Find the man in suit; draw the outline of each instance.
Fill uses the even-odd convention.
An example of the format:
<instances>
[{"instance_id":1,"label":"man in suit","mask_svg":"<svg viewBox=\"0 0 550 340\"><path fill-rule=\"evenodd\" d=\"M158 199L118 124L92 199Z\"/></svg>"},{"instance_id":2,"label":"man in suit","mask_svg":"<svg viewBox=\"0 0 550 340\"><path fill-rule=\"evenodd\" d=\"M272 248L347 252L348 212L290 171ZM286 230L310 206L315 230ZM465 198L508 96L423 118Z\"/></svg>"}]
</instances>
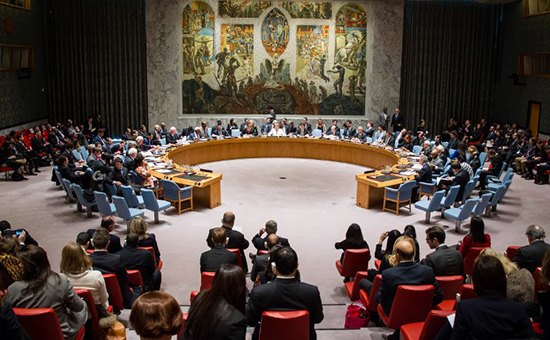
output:
<instances>
[{"instance_id":1,"label":"man in suit","mask_svg":"<svg viewBox=\"0 0 550 340\"><path fill-rule=\"evenodd\" d=\"M128 172L136 170L135 169L135 163L134 159L135 159L138 153L137 149L135 148L130 148L128 152L123 164L123 165L127 170Z\"/></svg>"},{"instance_id":2,"label":"man in suit","mask_svg":"<svg viewBox=\"0 0 550 340\"><path fill-rule=\"evenodd\" d=\"M99 143L101 148L106 147L107 144L106 141L104 137L105 131L104 129L100 129L99 128L98 133L94 138L94 143Z\"/></svg>"},{"instance_id":3,"label":"man in suit","mask_svg":"<svg viewBox=\"0 0 550 340\"><path fill-rule=\"evenodd\" d=\"M67 157L68 161L68 165L70 169L81 168L85 163L85 161L76 159L76 158L73 153L74 147L74 143L69 143L65 145L65 149L62 153L63 156Z\"/></svg>"},{"instance_id":4,"label":"man in suit","mask_svg":"<svg viewBox=\"0 0 550 340\"><path fill-rule=\"evenodd\" d=\"M386 107L384 107L382 112L379 115L377 126L382 127L382 130L386 130L388 126L388 116L387 112L388 108Z\"/></svg>"},{"instance_id":5,"label":"man in suit","mask_svg":"<svg viewBox=\"0 0 550 340\"><path fill-rule=\"evenodd\" d=\"M126 151L125 148L126 144L126 140L121 140L121 142L112 145L109 153L113 155L117 155L119 154L124 157Z\"/></svg>"},{"instance_id":6,"label":"man in suit","mask_svg":"<svg viewBox=\"0 0 550 340\"><path fill-rule=\"evenodd\" d=\"M86 172L80 171L74 171L70 169L68 165L68 158L62 155L57 158L58 170L62 178L66 179L73 183L79 184L83 189L88 189L91 178Z\"/></svg>"},{"instance_id":7,"label":"man in suit","mask_svg":"<svg viewBox=\"0 0 550 340\"><path fill-rule=\"evenodd\" d=\"M110 237L109 232L102 228L95 231L92 239L92 243L95 248L94 254L90 254L90 258L92 261L93 270L98 270L103 274L115 274L117 277L123 299L124 307L127 308L131 308L132 302L132 293L129 288L128 281L127 269L123 264L121 256L117 254L112 254L107 251Z\"/></svg>"},{"instance_id":8,"label":"man in suit","mask_svg":"<svg viewBox=\"0 0 550 340\"><path fill-rule=\"evenodd\" d=\"M269 260L270 255L268 253L260 255L254 257L252 261L253 265L251 272L250 279L251 277L252 282L255 282L258 275L266 270ZM266 246L268 252L271 252L273 248L277 245L281 248L280 242L280 238L275 234L271 234L266 237L265 247Z\"/></svg>"},{"instance_id":9,"label":"man in suit","mask_svg":"<svg viewBox=\"0 0 550 340\"><path fill-rule=\"evenodd\" d=\"M101 219L100 227L106 230L109 234L109 244L107 248L107 251L112 254L116 253L122 250L121 242L119 237L111 233L114 229L116 224L113 216L106 216ZM90 239L93 239L93 236L97 229L87 229L87 233L90 237ZM90 249L94 249L94 246L91 246Z\"/></svg>"},{"instance_id":10,"label":"man in suit","mask_svg":"<svg viewBox=\"0 0 550 340\"><path fill-rule=\"evenodd\" d=\"M0 221L0 233L2 237L7 237L19 234L18 238L20 242L24 243L26 245L33 245L38 246L38 242L33 238L32 237L27 230L23 229L18 229L12 230L9 222L5 220L1 220L3 221ZM20 236L24 234L24 237Z\"/></svg>"},{"instance_id":11,"label":"man in suit","mask_svg":"<svg viewBox=\"0 0 550 340\"><path fill-rule=\"evenodd\" d=\"M513 262L517 264L519 268L525 268L532 273L534 273L537 267L541 267L546 251L550 245L544 241L545 237L545 231L541 226L535 225L531 225L526 229L526 234L529 244L529 245L519 248L513 258Z\"/></svg>"},{"instance_id":12,"label":"man in suit","mask_svg":"<svg viewBox=\"0 0 550 340\"><path fill-rule=\"evenodd\" d=\"M244 237L242 233L233 229L235 221L235 214L229 211L224 213L222 220L222 228L226 229L227 235L228 240L225 248L234 249L239 249L241 254L241 258L242 266L244 273L248 272L248 267L245 255L243 251L249 247L249 243ZM212 240L212 233L215 228L211 228L209 232L208 236L206 240L207 244L210 248L216 247Z\"/></svg>"},{"instance_id":13,"label":"man in suit","mask_svg":"<svg viewBox=\"0 0 550 340\"><path fill-rule=\"evenodd\" d=\"M364 132L364 130L362 126L358 126L357 131L353 137L352 141L353 140L355 142L361 143L365 142L368 136L368 133ZM372 127L369 128L372 130Z\"/></svg>"},{"instance_id":14,"label":"man in suit","mask_svg":"<svg viewBox=\"0 0 550 340\"><path fill-rule=\"evenodd\" d=\"M414 241L409 238L405 238L398 241L395 245L395 258L398 264L397 266L385 270L382 274L382 279L380 288L375 297L376 301L380 304L386 315L390 315L393 302L399 285L432 285L436 288L432 304L437 305L442 301L443 295L440 289L434 274L432 268L414 262L415 253L414 248ZM397 339L399 335L399 330L397 330Z\"/></svg>"},{"instance_id":15,"label":"man in suit","mask_svg":"<svg viewBox=\"0 0 550 340\"><path fill-rule=\"evenodd\" d=\"M322 304L319 291L317 287L312 285L300 282L296 277L296 272L298 268L298 258L296 253L291 247L282 247L274 252L270 258L272 268L277 278L270 283L253 288L250 293L246 313L249 326L256 327L251 340L257 340L259 336L260 323L263 311L292 310L304 310L308 311L310 325L309 338L313 340L317 338L314 325L321 322L324 317Z\"/></svg>"},{"instance_id":16,"label":"man in suit","mask_svg":"<svg viewBox=\"0 0 550 340\"><path fill-rule=\"evenodd\" d=\"M305 124L304 123L300 123L298 131L296 133L297 136L302 137L308 137L310 133L306 128Z\"/></svg>"},{"instance_id":17,"label":"man in suit","mask_svg":"<svg viewBox=\"0 0 550 340\"><path fill-rule=\"evenodd\" d=\"M237 255L227 250L225 247L227 243L227 233L225 229L220 227L221 228L214 228L211 234L214 247L208 251L202 253L200 259L200 272L216 272L219 266L225 263L237 265Z\"/></svg>"},{"instance_id":18,"label":"man in suit","mask_svg":"<svg viewBox=\"0 0 550 340\"><path fill-rule=\"evenodd\" d=\"M400 113L400 109L396 107L395 112L395 113L392 118L391 125L393 132L401 131L399 130L403 129L404 121L403 117Z\"/></svg>"},{"instance_id":19,"label":"man in suit","mask_svg":"<svg viewBox=\"0 0 550 340\"><path fill-rule=\"evenodd\" d=\"M415 176L416 184L412 191L412 199L415 203L418 199L417 195L419 187L419 183L432 183L432 170L428 162L428 160L427 156L423 155L420 156L420 161L419 163L422 167L419 171Z\"/></svg>"},{"instance_id":20,"label":"man in suit","mask_svg":"<svg viewBox=\"0 0 550 340\"><path fill-rule=\"evenodd\" d=\"M86 161L86 165L90 168L93 168L96 162L101 159L101 148L97 147L94 147L93 146L92 151L89 155Z\"/></svg>"},{"instance_id":21,"label":"man in suit","mask_svg":"<svg viewBox=\"0 0 550 340\"><path fill-rule=\"evenodd\" d=\"M462 200L464 194L465 188L469 180L469 175L467 171L462 168L459 162L453 162L451 165L451 171L453 172L454 176L449 179L451 180L441 180L440 183L439 188L447 189L453 186L458 185L460 186L455 202L463 201Z\"/></svg>"},{"instance_id":22,"label":"man in suit","mask_svg":"<svg viewBox=\"0 0 550 340\"><path fill-rule=\"evenodd\" d=\"M57 129L56 127L52 127L48 135L48 143L54 147L55 148L62 149L64 144L64 142L58 137L57 133Z\"/></svg>"},{"instance_id":23,"label":"man in suit","mask_svg":"<svg viewBox=\"0 0 550 340\"><path fill-rule=\"evenodd\" d=\"M351 120L347 120L344 124L344 126L342 130L341 129L342 138L350 139L354 137L356 133L356 130L352 127L352 123Z\"/></svg>"},{"instance_id":24,"label":"man in suit","mask_svg":"<svg viewBox=\"0 0 550 340\"><path fill-rule=\"evenodd\" d=\"M487 183L487 176L492 175L498 177L503 166L503 160L501 155L497 153L494 149L490 149L487 154L489 159L491 163L488 170L482 170L479 175L479 184L476 188L481 190L485 190Z\"/></svg>"},{"instance_id":25,"label":"man in suit","mask_svg":"<svg viewBox=\"0 0 550 340\"><path fill-rule=\"evenodd\" d=\"M304 124L305 130L307 130L310 135L312 131L312 127L310 123L308 123L308 119L307 117L303 117L302 122Z\"/></svg>"},{"instance_id":26,"label":"man in suit","mask_svg":"<svg viewBox=\"0 0 550 340\"><path fill-rule=\"evenodd\" d=\"M166 136L166 143L169 144L177 144L179 137L178 135L175 127L171 127L170 130L170 131Z\"/></svg>"},{"instance_id":27,"label":"man in suit","mask_svg":"<svg viewBox=\"0 0 550 340\"><path fill-rule=\"evenodd\" d=\"M33 138L31 140L31 144L32 148L36 153L37 155L42 153L46 153L53 157L55 153L54 152L53 148L49 143L45 141L40 130L38 130L35 134Z\"/></svg>"},{"instance_id":28,"label":"man in suit","mask_svg":"<svg viewBox=\"0 0 550 340\"><path fill-rule=\"evenodd\" d=\"M252 242L254 246L257 250L268 250L266 246L267 241L269 236L273 234L276 234L278 229L277 222L273 220L268 220L265 225L265 228L261 228L258 233L253 237ZM279 236L278 239L279 244L286 247L291 247L287 239ZM264 232L267 234L266 237L262 238Z\"/></svg>"},{"instance_id":29,"label":"man in suit","mask_svg":"<svg viewBox=\"0 0 550 340\"><path fill-rule=\"evenodd\" d=\"M387 146L389 146L393 148L395 143L395 139L391 132L386 130L385 135L382 140L381 143Z\"/></svg>"},{"instance_id":30,"label":"man in suit","mask_svg":"<svg viewBox=\"0 0 550 340\"><path fill-rule=\"evenodd\" d=\"M440 227L434 226L426 229L426 241L430 248L435 250L434 252L426 256L426 258L420 263L432 268L435 276L448 276L459 275L464 276L464 260L460 252L453 247L448 247L445 243L446 236L445 231Z\"/></svg>"},{"instance_id":31,"label":"man in suit","mask_svg":"<svg viewBox=\"0 0 550 340\"><path fill-rule=\"evenodd\" d=\"M144 284L144 291L146 292L160 289L161 281L162 277L161 272L157 269L150 251L138 248L139 238L138 234L130 233L126 238L125 247L117 253L121 258L124 265L128 270L139 270Z\"/></svg>"},{"instance_id":32,"label":"man in suit","mask_svg":"<svg viewBox=\"0 0 550 340\"><path fill-rule=\"evenodd\" d=\"M223 127L222 125L217 125L215 129L214 128L211 134L212 134L212 138L222 139L227 136L229 136L227 132Z\"/></svg>"},{"instance_id":33,"label":"man in suit","mask_svg":"<svg viewBox=\"0 0 550 340\"><path fill-rule=\"evenodd\" d=\"M128 170L123 167L123 162L121 158L115 158L114 163L114 168L109 173L106 178L105 183L115 185L118 192L121 185L128 185Z\"/></svg>"}]
</instances>

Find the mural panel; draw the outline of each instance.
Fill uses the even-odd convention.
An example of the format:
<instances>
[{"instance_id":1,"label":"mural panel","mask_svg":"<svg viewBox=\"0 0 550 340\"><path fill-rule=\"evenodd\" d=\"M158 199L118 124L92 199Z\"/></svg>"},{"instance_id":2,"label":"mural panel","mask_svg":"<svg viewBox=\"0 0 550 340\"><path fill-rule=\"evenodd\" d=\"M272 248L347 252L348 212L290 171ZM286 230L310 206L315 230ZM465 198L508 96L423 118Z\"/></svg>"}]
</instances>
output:
<instances>
[{"instance_id":1,"label":"mural panel","mask_svg":"<svg viewBox=\"0 0 550 340\"><path fill-rule=\"evenodd\" d=\"M296 72L298 77L311 78L318 78L328 82L330 80L325 74L325 69L328 56L329 25L298 25L296 37L297 42L296 55Z\"/></svg>"},{"instance_id":2,"label":"mural panel","mask_svg":"<svg viewBox=\"0 0 550 340\"><path fill-rule=\"evenodd\" d=\"M273 57L281 55L285 50L287 46L289 38L289 24L286 18L279 9L276 8L268 13L262 24L261 35L262 33L262 43L267 53Z\"/></svg>"},{"instance_id":3,"label":"mural panel","mask_svg":"<svg viewBox=\"0 0 550 340\"><path fill-rule=\"evenodd\" d=\"M258 18L262 13L266 9L272 6L272 1L219 1L218 12L219 10L219 16L223 18L225 17L234 18Z\"/></svg>"},{"instance_id":4,"label":"mural panel","mask_svg":"<svg viewBox=\"0 0 550 340\"><path fill-rule=\"evenodd\" d=\"M199 1L194 1L185 6L182 16L183 21L182 32L183 64L183 71L184 75L203 75L209 72L213 68L214 44L214 13L211 7L206 3Z\"/></svg>"},{"instance_id":5,"label":"mural panel","mask_svg":"<svg viewBox=\"0 0 550 340\"><path fill-rule=\"evenodd\" d=\"M221 26L221 52L217 55L216 60L218 65L217 72L217 77L223 81L223 76L228 58L236 58L240 66L236 72L236 77L239 79L247 78L246 79L254 77L253 69L254 63L254 25L234 25L225 24Z\"/></svg>"},{"instance_id":6,"label":"mural panel","mask_svg":"<svg viewBox=\"0 0 550 340\"><path fill-rule=\"evenodd\" d=\"M287 10L292 18L304 18L327 19L332 19L332 2L300 2L286 1L281 3L281 6L286 10Z\"/></svg>"}]
</instances>

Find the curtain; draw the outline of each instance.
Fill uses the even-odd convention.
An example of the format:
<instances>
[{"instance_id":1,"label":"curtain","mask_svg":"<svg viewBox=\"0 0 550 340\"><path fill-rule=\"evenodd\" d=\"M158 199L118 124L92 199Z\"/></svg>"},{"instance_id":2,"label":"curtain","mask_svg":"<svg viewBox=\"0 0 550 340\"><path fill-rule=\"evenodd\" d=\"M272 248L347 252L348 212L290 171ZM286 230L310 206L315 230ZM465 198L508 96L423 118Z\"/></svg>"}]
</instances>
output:
<instances>
[{"instance_id":1,"label":"curtain","mask_svg":"<svg viewBox=\"0 0 550 340\"><path fill-rule=\"evenodd\" d=\"M84 124L87 117L101 114L104 123L112 135L119 135L126 127L135 128L142 124L147 125L147 85L145 0L46 0L46 18L48 77L48 109L51 122L62 122L71 117L77 124Z\"/></svg>"},{"instance_id":2,"label":"curtain","mask_svg":"<svg viewBox=\"0 0 550 340\"><path fill-rule=\"evenodd\" d=\"M472 2L440 1L416 1L406 2L405 9L400 101L400 107L406 121L406 126L414 130L421 119L425 119L427 127L432 137L440 133L445 129L450 118L456 118L461 124L466 119L471 119L472 123L479 122L482 117L492 121L495 80L497 64L498 38L501 10L501 5L491 5Z\"/></svg>"}]
</instances>

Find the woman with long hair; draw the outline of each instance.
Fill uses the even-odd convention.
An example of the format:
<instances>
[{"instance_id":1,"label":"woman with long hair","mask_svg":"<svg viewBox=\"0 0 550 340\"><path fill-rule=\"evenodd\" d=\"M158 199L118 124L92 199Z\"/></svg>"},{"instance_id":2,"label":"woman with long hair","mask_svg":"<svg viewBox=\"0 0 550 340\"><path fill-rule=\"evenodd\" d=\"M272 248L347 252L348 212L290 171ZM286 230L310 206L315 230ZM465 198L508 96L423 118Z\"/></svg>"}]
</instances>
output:
<instances>
[{"instance_id":1,"label":"woman with long hair","mask_svg":"<svg viewBox=\"0 0 550 340\"><path fill-rule=\"evenodd\" d=\"M142 295L133 303L129 320L132 327L139 336L141 340L171 340L173 335L178 334L182 327L183 321L183 317L180 306L175 298L167 293L159 291L153 291Z\"/></svg>"},{"instance_id":2,"label":"woman with long hair","mask_svg":"<svg viewBox=\"0 0 550 340\"><path fill-rule=\"evenodd\" d=\"M152 247L154 250L157 263L158 264L160 260L161 255L159 250L155 235L147 232L147 223L144 218L138 216L134 218L131 222L130 227L130 233L133 233L139 235L139 240L138 247Z\"/></svg>"},{"instance_id":3,"label":"woman with long hair","mask_svg":"<svg viewBox=\"0 0 550 340\"><path fill-rule=\"evenodd\" d=\"M116 317L107 311L108 305L108 294L105 282L101 272L91 269L92 265L92 261L89 257L76 242L71 242L62 249L61 271L75 289L86 289L90 291L97 311L100 319L100 325L105 328L109 327L116 321Z\"/></svg>"},{"instance_id":4,"label":"woman with long hair","mask_svg":"<svg viewBox=\"0 0 550 340\"><path fill-rule=\"evenodd\" d=\"M358 224L352 223L348 228L346 234L346 239L340 242L335 243L335 248L343 250L340 260L343 264L345 251L348 249L369 249L368 243L364 240L361 228Z\"/></svg>"},{"instance_id":5,"label":"woman with long hair","mask_svg":"<svg viewBox=\"0 0 550 340\"><path fill-rule=\"evenodd\" d=\"M189 315L184 333L184 340L245 340L247 323L244 315L245 297L246 286L244 273L240 267L228 264L223 264L216 271L211 289L202 291L192 304L189 310Z\"/></svg>"},{"instance_id":6,"label":"woman with long hair","mask_svg":"<svg viewBox=\"0 0 550 340\"><path fill-rule=\"evenodd\" d=\"M135 164L135 171L142 180L142 182L141 187L146 188L154 188L154 184L150 169L147 162L144 160L144 156L140 153L138 153L138 154L134 160Z\"/></svg>"},{"instance_id":7,"label":"woman with long hair","mask_svg":"<svg viewBox=\"0 0 550 340\"><path fill-rule=\"evenodd\" d=\"M51 270L50 264L45 250L39 246L28 245L23 248L19 255L21 261L23 266L23 275L20 281L15 282L9 286L6 294L5 301L11 304L15 308L52 308L56 313L64 336L66 340L72 340L77 336L87 319L87 308L85 303L77 296L67 278L59 275Z\"/></svg>"},{"instance_id":8,"label":"woman with long hair","mask_svg":"<svg viewBox=\"0 0 550 340\"><path fill-rule=\"evenodd\" d=\"M18 280L22 277L23 273L20 260L17 257L20 249L20 245L17 239L13 237L2 237L0 240L0 280L1 278L0 290L5 291L9 285Z\"/></svg>"},{"instance_id":9,"label":"woman with long hair","mask_svg":"<svg viewBox=\"0 0 550 340\"><path fill-rule=\"evenodd\" d=\"M316 129L321 130L322 133L325 134L327 130L327 128L322 118L319 118L315 127L313 128Z\"/></svg>"},{"instance_id":10,"label":"woman with long hair","mask_svg":"<svg viewBox=\"0 0 550 340\"><path fill-rule=\"evenodd\" d=\"M415 227L412 225L407 225L404 229L403 235L407 236L414 240L416 250L415 257L415 261L417 264L420 260L419 249L419 245L417 241L417 236Z\"/></svg>"},{"instance_id":11,"label":"woman with long hair","mask_svg":"<svg viewBox=\"0 0 550 340\"><path fill-rule=\"evenodd\" d=\"M463 257L466 258L468 252L471 247L491 247L491 240L490 235L484 232L484 221L479 217L475 216L471 218L470 225L470 230L468 234L464 238L460 245L459 250Z\"/></svg>"}]
</instances>

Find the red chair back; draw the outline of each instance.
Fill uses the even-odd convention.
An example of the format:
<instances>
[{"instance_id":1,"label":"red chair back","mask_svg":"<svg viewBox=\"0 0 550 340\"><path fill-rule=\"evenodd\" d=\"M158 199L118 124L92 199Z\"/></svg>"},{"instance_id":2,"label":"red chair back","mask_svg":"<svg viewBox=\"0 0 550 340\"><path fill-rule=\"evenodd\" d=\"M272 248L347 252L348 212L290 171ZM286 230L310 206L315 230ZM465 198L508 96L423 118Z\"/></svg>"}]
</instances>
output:
<instances>
[{"instance_id":1,"label":"red chair back","mask_svg":"<svg viewBox=\"0 0 550 340\"><path fill-rule=\"evenodd\" d=\"M360 297L360 288L359 283L361 279L368 279L368 272L364 271L358 271L353 282L348 282L345 284L345 288L351 301L355 301L359 299Z\"/></svg>"},{"instance_id":2,"label":"red chair back","mask_svg":"<svg viewBox=\"0 0 550 340\"><path fill-rule=\"evenodd\" d=\"M144 292L144 285L141 274L139 270L127 270L128 276L128 284L131 286L137 286L141 287L142 292Z\"/></svg>"},{"instance_id":3,"label":"red chair back","mask_svg":"<svg viewBox=\"0 0 550 340\"><path fill-rule=\"evenodd\" d=\"M505 255L511 260L513 260L513 258L517 252L520 247L521 249L521 246L509 246L506 251Z\"/></svg>"},{"instance_id":4,"label":"red chair back","mask_svg":"<svg viewBox=\"0 0 550 340\"><path fill-rule=\"evenodd\" d=\"M382 276L383 275L379 274L375 276L371 290L371 291L368 297L368 310L372 312L376 312L377 310L378 304L375 299L375 295L376 295L381 285Z\"/></svg>"},{"instance_id":5,"label":"red chair back","mask_svg":"<svg viewBox=\"0 0 550 340\"><path fill-rule=\"evenodd\" d=\"M441 311L433 310L429 312L429 313L424 324L419 340L434 340L441 329L445 324L448 316L455 313L454 311Z\"/></svg>"},{"instance_id":6,"label":"red chair back","mask_svg":"<svg viewBox=\"0 0 550 340\"><path fill-rule=\"evenodd\" d=\"M103 274L109 296L109 304L113 306L116 309L120 310L120 311L124 309L123 299L119 284L116 275L112 274Z\"/></svg>"},{"instance_id":7,"label":"red chair back","mask_svg":"<svg viewBox=\"0 0 550 340\"><path fill-rule=\"evenodd\" d=\"M346 277L355 277L358 271L368 271L368 263L370 259L370 249L347 249L345 253L343 262L339 265L340 261L337 261L336 264L338 270L341 276Z\"/></svg>"},{"instance_id":8,"label":"red chair back","mask_svg":"<svg viewBox=\"0 0 550 340\"><path fill-rule=\"evenodd\" d=\"M54 310L50 308L35 308L31 309L21 308L12 308L19 322L33 340L45 339L52 340L65 340L56 314ZM79 335L76 339L82 339L84 334L83 329L82 329Z\"/></svg>"},{"instance_id":9,"label":"red chair back","mask_svg":"<svg viewBox=\"0 0 550 340\"><path fill-rule=\"evenodd\" d=\"M464 270L466 275L472 275L474 264L481 251L488 247L471 247L468 251L468 252L464 260Z\"/></svg>"},{"instance_id":10,"label":"red chair back","mask_svg":"<svg viewBox=\"0 0 550 340\"><path fill-rule=\"evenodd\" d=\"M87 289L74 289L77 295L86 303L92 324L92 328L93 334L98 334L101 330L99 326L99 317L91 292Z\"/></svg>"},{"instance_id":11,"label":"red chair back","mask_svg":"<svg viewBox=\"0 0 550 340\"><path fill-rule=\"evenodd\" d=\"M93 249L86 249L86 252L89 254L93 254L95 250Z\"/></svg>"},{"instance_id":12,"label":"red chair back","mask_svg":"<svg viewBox=\"0 0 550 340\"><path fill-rule=\"evenodd\" d=\"M155 265L158 270L161 270L162 268L162 261L159 261L157 264L156 255L153 247L138 247L138 249L149 250L153 258Z\"/></svg>"},{"instance_id":13,"label":"red chair back","mask_svg":"<svg viewBox=\"0 0 550 340\"><path fill-rule=\"evenodd\" d=\"M266 250L258 250L257 255L263 255L268 254L268 251Z\"/></svg>"},{"instance_id":14,"label":"red chair back","mask_svg":"<svg viewBox=\"0 0 550 340\"><path fill-rule=\"evenodd\" d=\"M464 284L460 290L460 299L461 301L469 299L475 298L477 297L477 293L476 295L473 284Z\"/></svg>"},{"instance_id":15,"label":"red chair back","mask_svg":"<svg viewBox=\"0 0 550 340\"><path fill-rule=\"evenodd\" d=\"M211 289L215 273L216 272L204 272L202 273L201 274L201 285L200 290Z\"/></svg>"},{"instance_id":16,"label":"red chair back","mask_svg":"<svg viewBox=\"0 0 550 340\"><path fill-rule=\"evenodd\" d=\"M435 290L434 285L420 285L416 286L408 285L400 285L397 290L389 316L386 316L380 305L378 307L379 316L389 328L398 330L403 325L415 322L421 322L425 320L432 307ZM414 313L410 312L414 310Z\"/></svg>"},{"instance_id":17,"label":"red chair back","mask_svg":"<svg viewBox=\"0 0 550 340\"><path fill-rule=\"evenodd\" d=\"M459 275L460 276L441 276L435 277L438 283L443 294L443 300L456 300L456 294L459 293L464 283L463 277Z\"/></svg>"},{"instance_id":18,"label":"red chair back","mask_svg":"<svg viewBox=\"0 0 550 340\"><path fill-rule=\"evenodd\" d=\"M183 313L183 321L181 329L178 333L177 338L178 339L182 339L183 337L183 331L184 333L186 323L188 318L188 314Z\"/></svg>"},{"instance_id":19,"label":"red chair back","mask_svg":"<svg viewBox=\"0 0 550 340\"><path fill-rule=\"evenodd\" d=\"M237 265L241 267L242 269L242 262L241 253L239 249L233 248L227 248L227 250L236 254L237 256Z\"/></svg>"},{"instance_id":20,"label":"red chair back","mask_svg":"<svg viewBox=\"0 0 550 340\"><path fill-rule=\"evenodd\" d=\"M275 311L268 311L263 313L261 321L259 340L309 340L309 313L306 311L287 311L283 312Z\"/></svg>"}]
</instances>

